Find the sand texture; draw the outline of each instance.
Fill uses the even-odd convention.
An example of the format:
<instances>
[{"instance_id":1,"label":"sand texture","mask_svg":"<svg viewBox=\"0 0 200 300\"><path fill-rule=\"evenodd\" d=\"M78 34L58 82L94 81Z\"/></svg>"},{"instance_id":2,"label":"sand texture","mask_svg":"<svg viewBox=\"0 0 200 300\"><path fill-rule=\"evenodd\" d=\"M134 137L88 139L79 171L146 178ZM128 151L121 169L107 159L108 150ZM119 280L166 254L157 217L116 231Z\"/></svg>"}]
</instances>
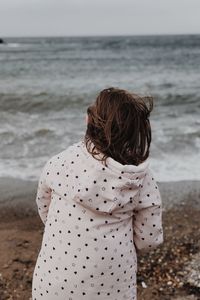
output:
<instances>
[{"instance_id":1,"label":"sand texture","mask_svg":"<svg viewBox=\"0 0 200 300\"><path fill-rule=\"evenodd\" d=\"M199 275L200 267L200 186L199 182L174 182L172 183L160 183L159 185L163 201L163 214L164 234L165 242L158 248L149 253L139 254L138 261L139 266L138 277L138 300L195 300L200 299L200 279ZM0 205L0 234L1 238L0 249L0 300L13 299L27 300L31 299L31 287L33 268L40 248L44 227L37 213L35 201L35 195L37 183L5 178L0 181L1 196Z\"/></svg>"}]
</instances>

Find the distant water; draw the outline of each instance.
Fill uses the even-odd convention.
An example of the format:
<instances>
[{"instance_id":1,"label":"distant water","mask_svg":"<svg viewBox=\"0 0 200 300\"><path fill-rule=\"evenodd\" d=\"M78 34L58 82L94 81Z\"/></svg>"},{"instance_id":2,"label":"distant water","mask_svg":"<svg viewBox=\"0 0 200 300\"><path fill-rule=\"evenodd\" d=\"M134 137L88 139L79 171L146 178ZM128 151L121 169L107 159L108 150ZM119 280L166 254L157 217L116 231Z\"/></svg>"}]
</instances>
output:
<instances>
[{"instance_id":1,"label":"distant water","mask_svg":"<svg viewBox=\"0 0 200 300\"><path fill-rule=\"evenodd\" d=\"M114 86L127 89L140 94L152 94L155 98L155 107L151 118L153 134L153 140L151 150L151 164L157 180L162 181L200 179L200 35L187 35L185 36L98 37L72 38L21 38L5 39L7 44L0 46L0 173L0 177L7 176L37 180L43 166L47 159L68 147L72 143L77 141L83 136L85 129L85 112L88 105L93 102L97 93L102 89L109 86Z\"/></svg>"}]
</instances>

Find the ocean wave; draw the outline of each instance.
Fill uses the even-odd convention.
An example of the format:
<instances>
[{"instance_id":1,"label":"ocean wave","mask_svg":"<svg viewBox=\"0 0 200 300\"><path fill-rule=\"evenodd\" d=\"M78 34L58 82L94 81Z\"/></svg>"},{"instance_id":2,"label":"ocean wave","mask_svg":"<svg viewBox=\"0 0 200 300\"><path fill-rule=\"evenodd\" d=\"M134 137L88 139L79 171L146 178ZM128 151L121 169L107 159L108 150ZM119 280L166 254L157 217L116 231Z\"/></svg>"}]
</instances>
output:
<instances>
[{"instance_id":1,"label":"ocean wave","mask_svg":"<svg viewBox=\"0 0 200 300\"><path fill-rule=\"evenodd\" d=\"M200 95L195 93L177 94L179 93L167 93L164 95L159 95L157 94L153 96L157 99L159 99L158 103L163 106L171 106L189 104L195 103L198 105L199 105L200 99Z\"/></svg>"},{"instance_id":2,"label":"ocean wave","mask_svg":"<svg viewBox=\"0 0 200 300\"><path fill-rule=\"evenodd\" d=\"M17 48L21 46L21 44L15 43L7 43L9 44L5 44L5 46L13 48Z\"/></svg>"},{"instance_id":3,"label":"ocean wave","mask_svg":"<svg viewBox=\"0 0 200 300\"><path fill-rule=\"evenodd\" d=\"M30 44L26 44L22 43L24 44L20 43L8 43L6 42L1 44L0 43L0 47L4 49L9 48L14 48L27 47L31 47L34 45Z\"/></svg>"},{"instance_id":4,"label":"ocean wave","mask_svg":"<svg viewBox=\"0 0 200 300\"><path fill-rule=\"evenodd\" d=\"M71 94L61 95L49 93L45 91L44 92L33 94L25 93L27 94L14 94L0 93L0 109L3 111L8 111L15 112L13 111L28 112L37 112L54 111L58 111L62 110L66 108L77 108L86 106L89 102L89 99L92 99L92 95L80 94ZM164 95L153 95L156 100L156 104L159 106L173 107L174 106L186 106L184 113L189 114L194 112L200 108L200 95L193 93L181 94L177 94L167 93ZM169 110L169 116L171 113L171 117L176 117L177 115L176 111ZM193 104L193 107L188 106L188 104Z\"/></svg>"},{"instance_id":5,"label":"ocean wave","mask_svg":"<svg viewBox=\"0 0 200 300\"><path fill-rule=\"evenodd\" d=\"M86 104L87 98L83 96L77 95L61 95L51 94L44 92L36 94L24 94L20 95L14 94L0 94L0 109L3 111L17 112L16 111L31 113L43 113L47 111L58 111L62 110L66 108L71 108L69 109L77 108Z\"/></svg>"},{"instance_id":6,"label":"ocean wave","mask_svg":"<svg viewBox=\"0 0 200 300\"><path fill-rule=\"evenodd\" d=\"M30 126L28 131L27 129L27 132L24 132L17 136L16 138L16 133L14 137L14 138L18 140L25 141L23 142L28 141L36 139L44 138L47 139L47 138L50 139L52 138L53 140L56 136L56 132L55 131L47 128L41 128L37 130L31 130Z\"/></svg>"},{"instance_id":7,"label":"ocean wave","mask_svg":"<svg viewBox=\"0 0 200 300\"><path fill-rule=\"evenodd\" d=\"M163 143L159 138L159 141L154 141L155 145L153 146L158 148L163 154L170 153L175 153L179 155L185 153L190 155L195 152L198 153L200 149L199 147L200 135L200 129L199 131L198 129L193 132L189 133L190 132L177 132L173 135L170 135L167 140L166 142L164 139ZM156 155L156 150L155 153Z\"/></svg>"}]
</instances>

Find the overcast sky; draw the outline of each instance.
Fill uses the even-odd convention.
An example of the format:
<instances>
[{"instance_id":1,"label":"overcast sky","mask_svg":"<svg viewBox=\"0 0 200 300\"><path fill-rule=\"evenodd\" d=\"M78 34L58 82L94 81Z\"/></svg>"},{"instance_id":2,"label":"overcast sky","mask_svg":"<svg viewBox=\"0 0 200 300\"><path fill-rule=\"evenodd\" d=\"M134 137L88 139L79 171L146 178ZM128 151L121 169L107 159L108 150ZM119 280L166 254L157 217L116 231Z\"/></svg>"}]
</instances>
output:
<instances>
[{"instance_id":1,"label":"overcast sky","mask_svg":"<svg viewBox=\"0 0 200 300\"><path fill-rule=\"evenodd\" d=\"M71 36L100 35L113 35L156 34L175 34L200 33L200 0L0 0L0 36L4 37L9 36Z\"/></svg>"}]
</instances>

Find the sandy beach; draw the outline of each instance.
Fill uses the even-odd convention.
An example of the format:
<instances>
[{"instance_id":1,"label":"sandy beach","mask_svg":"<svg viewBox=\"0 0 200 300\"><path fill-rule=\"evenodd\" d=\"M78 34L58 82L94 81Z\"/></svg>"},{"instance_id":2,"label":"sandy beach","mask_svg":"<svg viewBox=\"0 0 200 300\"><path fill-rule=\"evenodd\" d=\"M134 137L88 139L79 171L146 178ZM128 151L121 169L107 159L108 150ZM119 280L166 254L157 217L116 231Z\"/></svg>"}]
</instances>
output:
<instances>
[{"instance_id":1,"label":"sandy beach","mask_svg":"<svg viewBox=\"0 0 200 300\"><path fill-rule=\"evenodd\" d=\"M200 220L199 216L200 210L200 183L197 181L181 181L183 182L159 183L161 193L163 201L163 212L164 234L165 240L163 245L149 253L139 254L138 261L139 270L138 273L138 300L168 300L172 299L179 300L196 300L200 299L200 280L199 276L200 268ZM1 196L0 199L0 234L1 238L0 249L0 300L13 299L27 300L31 299L31 288L33 268L40 248L44 227L38 215L35 200L35 195L37 183L29 181L24 181L15 179L1 178L0 183Z\"/></svg>"}]
</instances>

